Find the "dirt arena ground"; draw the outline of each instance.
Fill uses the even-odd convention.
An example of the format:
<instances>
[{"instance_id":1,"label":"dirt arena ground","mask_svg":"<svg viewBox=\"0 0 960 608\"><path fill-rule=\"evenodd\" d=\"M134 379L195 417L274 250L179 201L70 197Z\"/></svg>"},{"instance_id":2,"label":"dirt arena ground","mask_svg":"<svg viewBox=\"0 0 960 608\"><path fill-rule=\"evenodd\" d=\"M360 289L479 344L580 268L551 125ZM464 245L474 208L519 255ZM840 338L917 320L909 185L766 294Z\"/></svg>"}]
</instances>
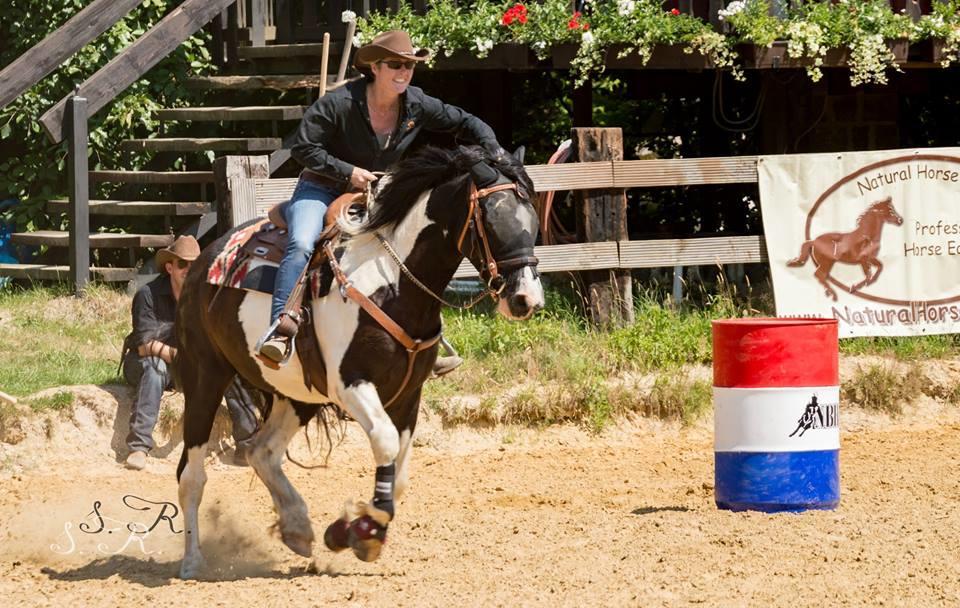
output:
<instances>
[{"instance_id":1,"label":"dirt arena ground","mask_svg":"<svg viewBox=\"0 0 960 608\"><path fill-rule=\"evenodd\" d=\"M718 511L714 506L711 419L691 429L645 420L626 422L595 437L577 428L464 430L440 428L436 419L424 419L414 452L411 489L398 510L384 554L377 563L361 563L348 553L332 555L318 543L313 561L293 555L268 529L274 518L268 493L249 469L229 466L212 454L201 516L202 543L209 565L207 580L184 582L175 577L182 549L181 518L163 522L140 540L124 528L129 522L153 523L163 507L140 500L176 503L175 465L180 453L175 427L143 473L123 470L116 449L123 441L128 394L121 388L78 387L82 403L70 417L35 421L16 445L0 444L0 595L3 606L497 606L960 606L960 415L957 407L913 406L898 420L856 411L842 411L842 502L838 511L772 515ZM354 426L327 467L308 472L286 464L286 470L307 501L318 537L348 497L368 497L373 485L370 451ZM312 459L303 440L294 447L297 458Z\"/></svg>"}]
</instances>

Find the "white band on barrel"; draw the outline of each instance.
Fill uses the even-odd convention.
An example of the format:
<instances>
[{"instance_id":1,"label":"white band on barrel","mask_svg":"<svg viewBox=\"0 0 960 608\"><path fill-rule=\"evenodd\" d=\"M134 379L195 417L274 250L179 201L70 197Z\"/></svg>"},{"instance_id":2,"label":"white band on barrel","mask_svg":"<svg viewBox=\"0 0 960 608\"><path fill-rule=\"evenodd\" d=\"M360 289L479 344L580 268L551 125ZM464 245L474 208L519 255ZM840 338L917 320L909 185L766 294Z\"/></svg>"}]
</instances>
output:
<instances>
[{"instance_id":1,"label":"white band on barrel","mask_svg":"<svg viewBox=\"0 0 960 608\"><path fill-rule=\"evenodd\" d=\"M819 387L761 388L730 388L714 387L715 421L715 452L795 452L839 449L839 386Z\"/></svg>"}]
</instances>

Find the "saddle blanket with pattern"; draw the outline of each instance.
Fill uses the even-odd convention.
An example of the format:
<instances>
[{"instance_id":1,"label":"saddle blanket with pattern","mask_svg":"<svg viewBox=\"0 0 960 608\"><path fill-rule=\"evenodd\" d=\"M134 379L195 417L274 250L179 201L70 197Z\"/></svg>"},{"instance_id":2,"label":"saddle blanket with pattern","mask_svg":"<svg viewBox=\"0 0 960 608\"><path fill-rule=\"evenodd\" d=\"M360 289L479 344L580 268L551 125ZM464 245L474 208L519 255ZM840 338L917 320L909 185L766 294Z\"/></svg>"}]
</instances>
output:
<instances>
[{"instance_id":1,"label":"saddle blanket with pattern","mask_svg":"<svg viewBox=\"0 0 960 608\"><path fill-rule=\"evenodd\" d=\"M218 287L227 287L269 294L273 293L275 279L279 264L247 253L243 247L254 234L261 230L270 220L262 219L233 234L221 252L216 256L207 273L207 282ZM316 297L319 291L319 272L313 271L308 274L311 296Z\"/></svg>"}]
</instances>

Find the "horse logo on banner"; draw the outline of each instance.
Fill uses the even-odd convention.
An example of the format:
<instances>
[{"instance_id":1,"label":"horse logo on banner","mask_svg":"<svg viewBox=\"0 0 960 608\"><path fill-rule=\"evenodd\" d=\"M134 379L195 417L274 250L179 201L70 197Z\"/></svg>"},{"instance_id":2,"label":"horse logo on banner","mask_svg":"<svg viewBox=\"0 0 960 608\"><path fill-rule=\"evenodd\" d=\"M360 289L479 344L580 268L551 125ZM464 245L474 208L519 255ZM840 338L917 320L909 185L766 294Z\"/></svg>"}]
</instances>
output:
<instances>
[{"instance_id":1,"label":"horse logo on banner","mask_svg":"<svg viewBox=\"0 0 960 608\"><path fill-rule=\"evenodd\" d=\"M835 232L825 233L803 243L798 257L787 262L788 267L802 267L812 255L816 267L815 276L824 287L826 295L836 301L838 296L829 283L831 269L836 262L860 265L865 276L862 281L849 287L850 293L855 293L863 287L875 282L883 269L883 265L878 258L881 242L881 232L884 224L902 225L903 219L893 206L891 196L873 204L858 217L855 229L849 232Z\"/></svg>"}]
</instances>

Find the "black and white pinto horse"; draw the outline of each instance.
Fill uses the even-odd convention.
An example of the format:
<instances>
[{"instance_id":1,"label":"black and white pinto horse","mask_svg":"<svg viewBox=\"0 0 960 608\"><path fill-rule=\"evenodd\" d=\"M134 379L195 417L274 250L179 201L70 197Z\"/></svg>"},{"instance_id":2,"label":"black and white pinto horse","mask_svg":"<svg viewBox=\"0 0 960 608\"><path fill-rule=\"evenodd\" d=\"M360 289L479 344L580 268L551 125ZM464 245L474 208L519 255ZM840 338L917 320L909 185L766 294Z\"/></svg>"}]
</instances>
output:
<instances>
[{"instance_id":1,"label":"black and white pinto horse","mask_svg":"<svg viewBox=\"0 0 960 608\"><path fill-rule=\"evenodd\" d=\"M185 399L183 453L178 467L179 501L185 517L185 551L180 570L181 578L197 577L204 564L199 545L198 512L206 479L203 463L216 410L232 377L237 373L273 398L269 412L248 453L248 461L269 490L278 514L277 526L283 542L296 553L310 557L315 537L304 501L280 467L289 441L326 404L332 403L361 425L370 441L377 469L373 500L357 502L325 530L324 543L335 552L350 547L361 560L377 559L397 502L408 484L408 468L423 383L430 375L437 352L436 339L441 329L441 303L434 294L442 294L465 255L487 281L499 313L510 319L524 319L543 306L544 298L533 250L538 231L537 214L529 201L534 189L520 162L511 157L493 160L478 149L462 147L452 152L431 147L401 162L381 183L364 222L358 227L339 221L348 236L338 247L339 264L352 286L381 308L410 337L432 345L415 356L363 308L328 273L316 297L307 301L325 369L326 391L310 387L298 356L279 369L268 368L254 356L256 342L267 329L271 298L267 294L217 287L206 282L208 269L229 238L229 233L207 248L189 272L178 306L179 364Z\"/></svg>"}]
</instances>

